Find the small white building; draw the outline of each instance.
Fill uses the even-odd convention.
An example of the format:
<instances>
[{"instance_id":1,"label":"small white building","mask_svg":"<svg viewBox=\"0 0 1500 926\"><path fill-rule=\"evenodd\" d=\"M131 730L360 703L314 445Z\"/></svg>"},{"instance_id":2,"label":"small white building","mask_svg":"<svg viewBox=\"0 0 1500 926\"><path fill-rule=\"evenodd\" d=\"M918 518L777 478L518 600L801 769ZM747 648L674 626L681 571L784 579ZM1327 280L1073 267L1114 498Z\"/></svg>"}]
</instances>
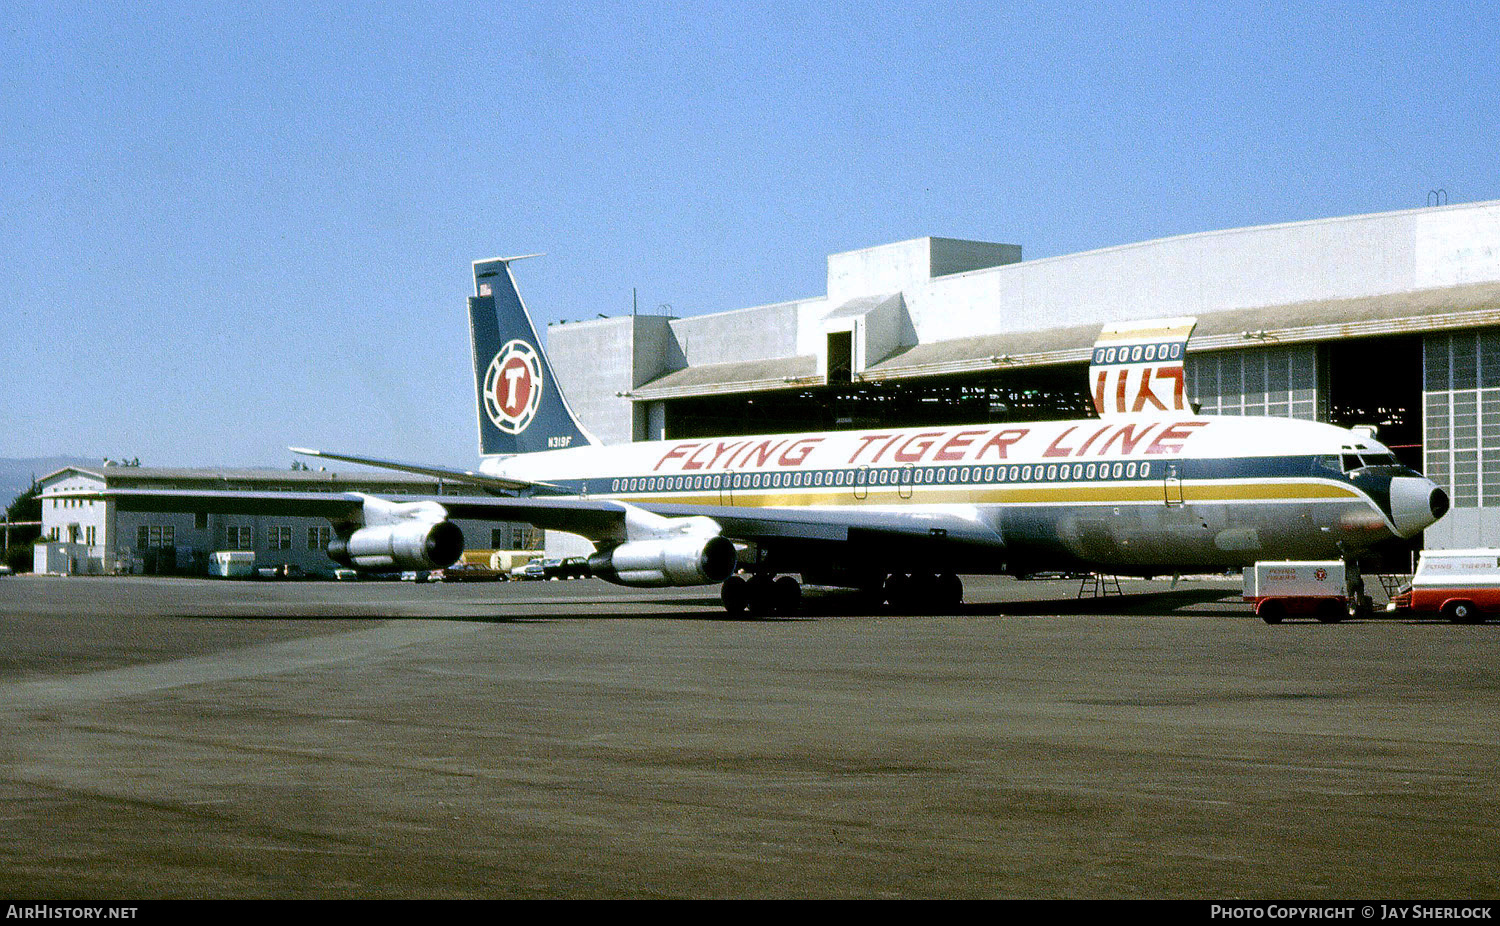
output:
<instances>
[{"instance_id":1,"label":"small white building","mask_svg":"<svg viewBox=\"0 0 1500 926\"><path fill-rule=\"evenodd\" d=\"M361 474L315 470L168 468L111 465L98 467L66 467L41 479L42 536L36 547L34 571L53 574L170 574L207 575L211 554L223 551L252 551L257 567L287 566L308 574L329 574L335 567L325 550L334 533L326 518L221 514L187 508L174 512L125 512L109 501L52 497L64 492L130 488L137 489L330 492L358 491L384 495L480 495L480 490L472 486L408 474ZM466 549L525 549L540 545L540 533L526 525L487 521L455 520L465 535Z\"/></svg>"}]
</instances>

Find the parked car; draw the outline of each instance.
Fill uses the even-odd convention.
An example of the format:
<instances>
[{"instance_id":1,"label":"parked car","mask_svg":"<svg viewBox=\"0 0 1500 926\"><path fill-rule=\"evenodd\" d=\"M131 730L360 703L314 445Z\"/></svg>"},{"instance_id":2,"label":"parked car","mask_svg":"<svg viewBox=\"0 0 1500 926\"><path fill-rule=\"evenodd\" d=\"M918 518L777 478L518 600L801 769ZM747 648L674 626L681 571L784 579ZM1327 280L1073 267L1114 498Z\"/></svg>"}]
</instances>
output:
<instances>
[{"instance_id":1,"label":"parked car","mask_svg":"<svg viewBox=\"0 0 1500 926\"><path fill-rule=\"evenodd\" d=\"M442 581L494 581L504 579L505 575L486 566L476 566L460 562L442 570Z\"/></svg>"},{"instance_id":2,"label":"parked car","mask_svg":"<svg viewBox=\"0 0 1500 926\"><path fill-rule=\"evenodd\" d=\"M567 580L577 578L588 578L591 574L586 559L578 556L564 559L552 559L543 561L543 566L545 577L551 579Z\"/></svg>"},{"instance_id":3,"label":"parked car","mask_svg":"<svg viewBox=\"0 0 1500 926\"><path fill-rule=\"evenodd\" d=\"M511 571L511 578L517 580L540 580L546 578L545 570L542 561L532 561L516 568Z\"/></svg>"}]
</instances>

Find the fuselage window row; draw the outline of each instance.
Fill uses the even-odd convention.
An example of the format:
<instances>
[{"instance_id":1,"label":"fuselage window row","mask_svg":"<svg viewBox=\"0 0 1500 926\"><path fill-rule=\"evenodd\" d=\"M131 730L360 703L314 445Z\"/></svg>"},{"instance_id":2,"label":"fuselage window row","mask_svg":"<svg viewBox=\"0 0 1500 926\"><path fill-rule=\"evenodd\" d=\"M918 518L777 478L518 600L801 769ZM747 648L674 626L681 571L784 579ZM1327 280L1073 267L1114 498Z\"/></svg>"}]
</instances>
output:
<instances>
[{"instance_id":1,"label":"fuselage window row","mask_svg":"<svg viewBox=\"0 0 1500 926\"><path fill-rule=\"evenodd\" d=\"M610 491L618 493L784 488L991 484L1151 478L1153 468L1150 462L1109 463L1037 464L1002 466L941 467L917 469L912 467L782 473L748 473L682 476L626 477L612 479Z\"/></svg>"}]
</instances>

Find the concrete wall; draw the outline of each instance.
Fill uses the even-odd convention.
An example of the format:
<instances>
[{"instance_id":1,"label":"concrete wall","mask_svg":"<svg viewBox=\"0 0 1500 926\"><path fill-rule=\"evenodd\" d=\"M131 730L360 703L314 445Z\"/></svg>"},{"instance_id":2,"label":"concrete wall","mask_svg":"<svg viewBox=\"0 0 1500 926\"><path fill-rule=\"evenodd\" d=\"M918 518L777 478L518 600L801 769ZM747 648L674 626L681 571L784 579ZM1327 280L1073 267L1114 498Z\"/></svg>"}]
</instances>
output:
<instances>
[{"instance_id":1,"label":"concrete wall","mask_svg":"<svg viewBox=\"0 0 1500 926\"><path fill-rule=\"evenodd\" d=\"M685 366L781 358L814 352L825 299L769 305L685 319L670 319L660 316L633 316L551 326L547 329L547 354L572 408L586 428L607 445L650 438L649 408L636 408L627 394L638 386ZM806 330L811 348L803 352L798 335Z\"/></svg>"},{"instance_id":2,"label":"concrete wall","mask_svg":"<svg viewBox=\"0 0 1500 926\"><path fill-rule=\"evenodd\" d=\"M632 416L627 402L616 397L633 389L633 360L638 350L630 317L549 326L547 333L549 361L569 404L584 426L604 443L624 443L634 439Z\"/></svg>"},{"instance_id":3,"label":"concrete wall","mask_svg":"<svg viewBox=\"0 0 1500 926\"><path fill-rule=\"evenodd\" d=\"M926 237L831 255L828 257L827 296L832 308L857 297L887 294L922 285L932 278L1015 263L1021 260L1021 246L955 239Z\"/></svg>"},{"instance_id":4,"label":"concrete wall","mask_svg":"<svg viewBox=\"0 0 1500 926\"><path fill-rule=\"evenodd\" d=\"M663 316L639 315L549 326L547 333L548 357L571 408L586 428L607 445L643 439L647 428L645 410L634 410L627 394L639 385L687 365L671 320Z\"/></svg>"},{"instance_id":5,"label":"concrete wall","mask_svg":"<svg viewBox=\"0 0 1500 926\"><path fill-rule=\"evenodd\" d=\"M789 302L673 320L670 327L688 366L782 358L798 355L798 333L801 322L801 302Z\"/></svg>"},{"instance_id":6,"label":"concrete wall","mask_svg":"<svg viewBox=\"0 0 1500 926\"><path fill-rule=\"evenodd\" d=\"M853 298L897 292L931 278L931 249L929 239L917 239L832 255L828 258L827 289L829 303L833 308Z\"/></svg>"},{"instance_id":7,"label":"concrete wall","mask_svg":"<svg viewBox=\"0 0 1500 926\"><path fill-rule=\"evenodd\" d=\"M1022 248L1018 245L1002 244L943 238L929 238L930 248L930 276L935 277L1016 263L1022 261Z\"/></svg>"},{"instance_id":8,"label":"concrete wall","mask_svg":"<svg viewBox=\"0 0 1500 926\"><path fill-rule=\"evenodd\" d=\"M978 335L1163 316L1180 315L1406 291L1419 288L1500 279L1500 203L1491 202L1196 234L1026 262L926 281L904 292L921 343Z\"/></svg>"}]
</instances>

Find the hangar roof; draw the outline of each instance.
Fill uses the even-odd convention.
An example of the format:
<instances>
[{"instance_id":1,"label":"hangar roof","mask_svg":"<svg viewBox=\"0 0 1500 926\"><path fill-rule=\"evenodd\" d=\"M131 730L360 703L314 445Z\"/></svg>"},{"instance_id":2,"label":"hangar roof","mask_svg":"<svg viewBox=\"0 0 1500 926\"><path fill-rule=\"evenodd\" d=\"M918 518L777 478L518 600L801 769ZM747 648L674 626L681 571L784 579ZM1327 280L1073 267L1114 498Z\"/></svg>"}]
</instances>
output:
<instances>
[{"instance_id":1,"label":"hangar roof","mask_svg":"<svg viewBox=\"0 0 1500 926\"><path fill-rule=\"evenodd\" d=\"M817 361L813 354L786 358L698 365L666 374L634 390L633 398L644 400L735 393L754 392L823 384L816 371Z\"/></svg>"},{"instance_id":2,"label":"hangar roof","mask_svg":"<svg viewBox=\"0 0 1500 926\"><path fill-rule=\"evenodd\" d=\"M1200 314L1188 349L1190 353L1369 336L1416 333L1500 325L1500 282L1493 281L1341 299L1321 300ZM854 375L858 382L1087 362L1101 325L1092 324L937 341L908 347ZM669 373L633 391L633 398L647 400L748 392L821 385L815 356L807 355L781 359L702 365Z\"/></svg>"}]
</instances>

